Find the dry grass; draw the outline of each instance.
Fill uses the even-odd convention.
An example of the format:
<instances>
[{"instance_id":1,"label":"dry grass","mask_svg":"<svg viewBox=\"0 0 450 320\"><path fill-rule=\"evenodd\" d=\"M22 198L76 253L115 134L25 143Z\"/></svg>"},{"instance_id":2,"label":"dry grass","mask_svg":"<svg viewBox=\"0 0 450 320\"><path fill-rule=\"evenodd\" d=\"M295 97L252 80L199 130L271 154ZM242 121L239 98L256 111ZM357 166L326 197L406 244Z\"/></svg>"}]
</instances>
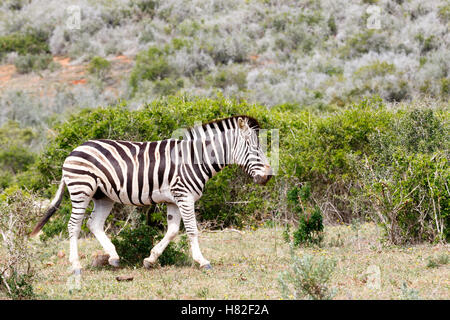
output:
<instances>
[{"instance_id":1,"label":"dry grass","mask_svg":"<svg viewBox=\"0 0 450 320\"><path fill-rule=\"evenodd\" d=\"M214 270L204 271L195 266L185 267L161 267L149 271L143 268L134 269L126 268L114 270L109 267L97 268L90 267L92 260L92 253L101 248L95 239L80 239L80 252L86 256L81 260L84 267L81 283L81 290L69 292L67 283L69 276L68 250L69 246L68 241L51 242L41 254L42 259L38 278L34 285L35 291L40 297L50 299L281 299L281 292L277 277L281 272L288 269L290 264L289 246L282 239L282 226L272 228L263 227L256 230L247 230L241 234L234 232L202 233L200 241L204 256L211 260ZM407 297L401 287L406 283L409 289L417 291L420 299L450 299L450 268L448 264L433 268L426 267L430 258L450 254L449 245L423 245L407 247L383 246L379 240L379 232L374 224L364 224L356 229L349 226L326 226L324 246L320 248L300 248L295 250L297 254L309 253L318 256L324 256L336 259L337 265L330 284L338 290L335 299L403 299ZM367 283L366 269L372 265L378 266L381 271L381 289L370 289ZM132 282L118 282L115 278L120 275L129 275L135 277ZM64 250L66 256L62 258L57 257L58 250ZM336 241L338 234L341 241Z\"/></svg>"}]
</instances>

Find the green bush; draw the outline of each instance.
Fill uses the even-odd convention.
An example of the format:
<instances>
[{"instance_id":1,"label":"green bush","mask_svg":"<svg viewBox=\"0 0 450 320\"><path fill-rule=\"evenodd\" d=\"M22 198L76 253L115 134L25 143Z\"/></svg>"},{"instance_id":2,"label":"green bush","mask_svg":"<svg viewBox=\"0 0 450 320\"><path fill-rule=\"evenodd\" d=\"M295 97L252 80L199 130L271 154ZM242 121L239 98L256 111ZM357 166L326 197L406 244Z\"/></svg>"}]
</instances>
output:
<instances>
[{"instance_id":1,"label":"green bush","mask_svg":"<svg viewBox=\"0 0 450 320\"><path fill-rule=\"evenodd\" d=\"M141 222L135 227L127 226L116 236L112 237L112 242L115 246L118 254L121 259L121 263L131 266L141 266L144 259L148 257L152 248L162 239L163 235L159 229L153 226L150 226L145 223L145 219L141 215ZM189 247L185 237L176 243L171 242L158 260L161 266L170 265L183 266L191 263L188 252Z\"/></svg>"},{"instance_id":2,"label":"green bush","mask_svg":"<svg viewBox=\"0 0 450 320\"><path fill-rule=\"evenodd\" d=\"M280 147L286 148L285 144L292 144L286 150L292 150L289 155L289 161L282 164L286 167L286 171L293 175L301 181L309 182L312 194L320 203L329 203L329 210L325 209L329 220L350 223L352 219L365 214L364 212L356 211L351 207L351 197L355 188L358 188L358 179L352 159L349 155L359 155L372 152L369 137L375 132L384 131L391 120L392 113L385 109L379 100L375 99L371 101L367 100L344 109L339 110L322 117L305 114L300 123L296 121L289 123L291 135L291 139L286 139Z\"/></svg>"},{"instance_id":3,"label":"green bush","mask_svg":"<svg viewBox=\"0 0 450 320\"><path fill-rule=\"evenodd\" d=\"M340 54L342 58L352 58L357 57L372 51L380 53L390 48L384 35L377 30L372 29L362 32L358 33L352 36L347 38L345 45L339 48Z\"/></svg>"},{"instance_id":4,"label":"green bush","mask_svg":"<svg viewBox=\"0 0 450 320\"><path fill-rule=\"evenodd\" d=\"M323 300L330 300L335 296L336 290L329 287L331 276L336 266L336 261L325 257L315 258L310 255L305 255L301 258L295 255L294 251L291 249L291 270L285 272L280 275L278 280L282 291L282 295L284 299L300 299Z\"/></svg>"},{"instance_id":5,"label":"green bush","mask_svg":"<svg viewBox=\"0 0 450 320\"><path fill-rule=\"evenodd\" d=\"M135 67L133 69L130 76L130 86L132 89L132 94L136 93L139 88L140 82L147 80L155 81L156 80L162 80L169 76L173 71L167 60L167 52L156 47L151 47L146 51L142 52L137 55Z\"/></svg>"},{"instance_id":6,"label":"green bush","mask_svg":"<svg viewBox=\"0 0 450 320\"><path fill-rule=\"evenodd\" d=\"M40 30L35 30L31 29L24 33L17 33L4 36L0 36L0 59L4 58L4 55L10 52L16 52L20 55L32 54L37 55L35 54L51 53L48 44L48 33Z\"/></svg>"},{"instance_id":7,"label":"green bush","mask_svg":"<svg viewBox=\"0 0 450 320\"><path fill-rule=\"evenodd\" d=\"M48 54L36 54L38 55L31 54L27 54L22 56L17 57L14 62L17 72L23 74L28 73L34 71L39 71L47 69L51 64L53 60L52 55Z\"/></svg>"},{"instance_id":8,"label":"green bush","mask_svg":"<svg viewBox=\"0 0 450 320\"><path fill-rule=\"evenodd\" d=\"M18 122L10 121L0 127L0 189L6 188L15 182L17 174L28 171L36 161L36 155L30 150L30 146L35 136L35 134L33 130L29 128L21 128Z\"/></svg>"},{"instance_id":9,"label":"green bush","mask_svg":"<svg viewBox=\"0 0 450 320\"><path fill-rule=\"evenodd\" d=\"M105 79L107 75L111 68L111 63L107 60L101 57L97 56L96 56L91 59L87 69L88 73L92 74L100 79Z\"/></svg>"},{"instance_id":10,"label":"green bush","mask_svg":"<svg viewBox=\"0 0 450 320\"><path fill-rule=\"evenodd\" d=\"M167 78L162 80L157 80L154 82L153 93L160 96L166 96L177 93L184 85L184 81L181 79L175 80L171 78Z\"/></svg>"},{"instance_id":11,"label":"green bush","mask_svg":"<svg viewBox=\"0 0 450 320\"><path fill-rule=\"evenodd\" d=\"M312 206L309 204L310 200L311 192L309 185L305 185L300 188L295 187L289 191L287 195L288 199L293 208L293 211L297 213L299 220L297 228L293 233L293 245L298 246L304 244L310 244L320 245L323 240L323 220L321 210L316 206ZM285 232L285 238L290 239L288 229Z\"/></svg>"},{"instance_id":12,"label":"green bush","mask_svg":"<svg viewBox=\"0 0 450 320\"><path fill-rule=\"evenodd\" d=\"M442 265L446 265L449 263L450 259L449 255L444 253L436 257L429 257L428 260L426 268L437 268Z\"/></svg>"},{"instance_id":13,"label":"green bush","mask_svg":"<svg viewBox=\"0 0 450 320\"><path fill-rule=\"evenodd\" d=\"M39 210L36 204L36 199L35 195L23 191L17 188L9 188L0 194L0 247L2 254L0 261L0 291L4 292L7 296L13 299L30 299L36 297L33 288L33 282L35 275L35 271L34 262L36 253L27 236L31 231L32 226L39 214Z\"/></svg>"},{"instance_id":14,"label":"green bush","mask_svg":"<svg viewBox=\"0 0 450 320\"><path fill-rule=\"evenodd\" d=\"M450 178L450 170L448 164L448 125L439 118L436 111L429 109L417 109L404 112L399 112L386 129L372 134L368 141L373 149L371 154L366 154L365 160L360 162L356 169L367 200L374 211L373 216L374 220L379 221L386 231L387 237L391 242L396 243L449 240L450 206L450 195L448 191L448 182Z\"/></svg>"},{"instance_id":15,"label":"green bush","mask_svg":"<svg viewBox=\"0 0 450 320\"><path fill-rule=\"evenodd\" d=\"M36 157L35 154L31 153L28 148L22 146L14 145L7 148L9 149L0 150L0 167L3 171L7 171L15 174L21 171L25 171L30 165L34 163Z\"/></svg>"},{"instance_id":16,"label":"green bush","mask_svg":"<svg viewBox=\"0 0 450 320\"><path fill-rule=\"evenodd\" d=\"M225 68L227 69L222 70L213 76L212 75L207 77L207 82L210 82L212 86L219 88L224 89L229 86L233 85L237 86L239 90L245 90L247 87L247 82L246 78L248 73L244 70L229 68Z\"/></svg>"}]
</instances>

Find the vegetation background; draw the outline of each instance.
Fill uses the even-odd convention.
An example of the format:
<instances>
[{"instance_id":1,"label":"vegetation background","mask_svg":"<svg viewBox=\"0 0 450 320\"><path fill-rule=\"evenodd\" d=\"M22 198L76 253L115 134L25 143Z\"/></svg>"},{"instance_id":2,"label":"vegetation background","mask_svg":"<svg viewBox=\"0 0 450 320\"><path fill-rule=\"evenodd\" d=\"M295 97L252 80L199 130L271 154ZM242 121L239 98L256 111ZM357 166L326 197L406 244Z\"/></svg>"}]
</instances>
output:
<instances>
[{"instance_id":1,"label":"vegetation background","mask_svg":"<svg viewBox=\"0 0 450 320\"><path fill-rule=\"evenodd\" d=\"M415 272L414 280L431 268L441 268L444 281L437 297L449 298L448 242L450 235L449 103L450 91L449 66L449 36L450 6L447 1L386 0L340 1L323 0L291 1L250 0L246 1L72 0L5 0L0 3L0 226L2 238L0 250L0 286L7 297L22 298L33 296L33 282L47 281L36 277L32 256L49 257L49 243L67 238L66 226L70 215L70 203L66 197L58 213L45 227L39 243L30 243L22 239L54 194L61 175L61 163L74 147L90 138L104 138L146 141L169 138L174 130L210 120L237 114L248 114L258 119L263 128L279 130L279 149L270 144L272 131L267 134L269 156L279 155L279 174L264 188L255 185L237 168L229 167L209 182L204 195L197 205L198 217L203 230L281 228L277 235L292 246L293 255L286 253L277 272L285 271L287 264L305 272L281 275L279 290L284 298L344 298L349 296L335 291L328 286L332 272L342 273L343 261L319 260L316 268L312 257L298 255L312 247L337 246L347 253L349 240L341 237L336 226L347 225L357 232L368 222L376 230L373 242L358 242L358 250L378 250L379 246L427 246L424 252L439 251L439 257L429 256L423 270ZM123 252L136 252L123 260L130 265L138 264L132 256L144 255L165 229L165 207L159 205L144 209L116 206L107 223L107 229ZM167 249L161 264L176 267L190 265L185 238ZM396 280L394 285L405 298L416 296L414 290ZM307 271L314 269L317 277L305 280ZM276 283L276 272L268 272L269 280ZM209 294L201 291L195 298L206 298ZM83 237L90 237L88 229L83 225ZM380 28L371 28L372 21L379 21ZM391 251L381 252L397 261ZM153 236L145 239L140 236L147 232ZM417 284L421 291L429 283ZM272 293L269 298L282 297ZM381 297L396 298L395 294Z\"/></svg>"}]
</instances>

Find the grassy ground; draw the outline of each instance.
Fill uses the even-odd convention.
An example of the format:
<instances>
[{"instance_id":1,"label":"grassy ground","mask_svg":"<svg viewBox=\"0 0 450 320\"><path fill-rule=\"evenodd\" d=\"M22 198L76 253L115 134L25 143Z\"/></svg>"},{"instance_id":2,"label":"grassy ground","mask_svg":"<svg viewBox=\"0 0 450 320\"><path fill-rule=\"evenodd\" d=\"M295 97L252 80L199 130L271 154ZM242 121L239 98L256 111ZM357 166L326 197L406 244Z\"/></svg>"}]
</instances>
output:
<instances>
[{"instance_id":1,"label":"grassy ground","mask_svg":"<svg viewBox=\"0 0 450 320\"><path fill-rule=\"evenodd\" d=\"M69 245L67 240L49 244L41 255L42 259L38 278L34 286L39 298L54 299L282 299L278 278L281 272L289 269L291 262L289 247L282 239L282 227L263 227L256 230L247 230L241 233L228 231L213 233L204 231L199 239L204 256L211 261L214 270L204 271L193 265L184 267L161 267L148 271L142 267L137 269L125 268L114 270L109 267L92 268L92 253L101 248L95 239L81 239L79 243L82 256L83 271L80 290L68 291L69 272L68 253ZM424 299L450 299L450 266L446 264L433 267L428 266L432 258L450 254L450 245L421 245L408 247L384 246L379 240L380 232L374 224L365 224L358 226L326 226L325 246L318 248L296 248L296 254L301 255L305 253L332 258L338 261L330 285L338 290L335 299L401 299L417 297ZM370 289L367 283L367 268L372 265L379 266L381 273L381 289ZM135 278L130 282L118 282L115 278L120 275L129 275ZM56 253L61 250L66 253L66 257L58 258ZM405 283L409 290L401 290Z\"/></svg>"}]
</instances>

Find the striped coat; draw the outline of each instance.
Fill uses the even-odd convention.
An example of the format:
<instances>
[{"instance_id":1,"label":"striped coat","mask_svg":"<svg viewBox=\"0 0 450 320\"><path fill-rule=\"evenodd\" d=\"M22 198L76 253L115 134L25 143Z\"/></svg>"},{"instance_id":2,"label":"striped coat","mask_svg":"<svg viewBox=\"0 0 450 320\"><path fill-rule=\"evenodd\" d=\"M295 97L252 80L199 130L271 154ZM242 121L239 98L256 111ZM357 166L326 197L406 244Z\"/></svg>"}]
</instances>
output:
<instances>
[{"instance_id":1,"label":"striped coat","mask_svg":"<svg viewBox=\"0 0 450 320\"><path fill-rule=\"evenodd\" d=\"M171 139L152 142L135 142L101 139L88 141L73 150L64 162L62 169L62 179L57 193L46 215L38 224L32 234L36 234L59 207L66 186L69 191L72 204L72 213L68 226L71 245L70 259L75 272L79 272L81 266L78 259L77 240L86 209L90 202L94 201L94 210L88 222L89 227L109 255L110 265L119 266L119 258L113 245L104 232L103 225L115 202L138 206L144 206L156 203L168 203L168 230L165 237L152 249L150 257L144 260L144 266L150 267L177 233L182 219L190 239L193 257L202 267L210 268L210 263L202 256L198 243L198 231L195 217L194 204L202 195L206 182L226 166L232 164L240 165L257 183L264 184L270 179L272 171L258 141L259 124L255 119L245 116L235 116L194 127L187 131L183 140Z\"/></svg>"}]
</instances>

